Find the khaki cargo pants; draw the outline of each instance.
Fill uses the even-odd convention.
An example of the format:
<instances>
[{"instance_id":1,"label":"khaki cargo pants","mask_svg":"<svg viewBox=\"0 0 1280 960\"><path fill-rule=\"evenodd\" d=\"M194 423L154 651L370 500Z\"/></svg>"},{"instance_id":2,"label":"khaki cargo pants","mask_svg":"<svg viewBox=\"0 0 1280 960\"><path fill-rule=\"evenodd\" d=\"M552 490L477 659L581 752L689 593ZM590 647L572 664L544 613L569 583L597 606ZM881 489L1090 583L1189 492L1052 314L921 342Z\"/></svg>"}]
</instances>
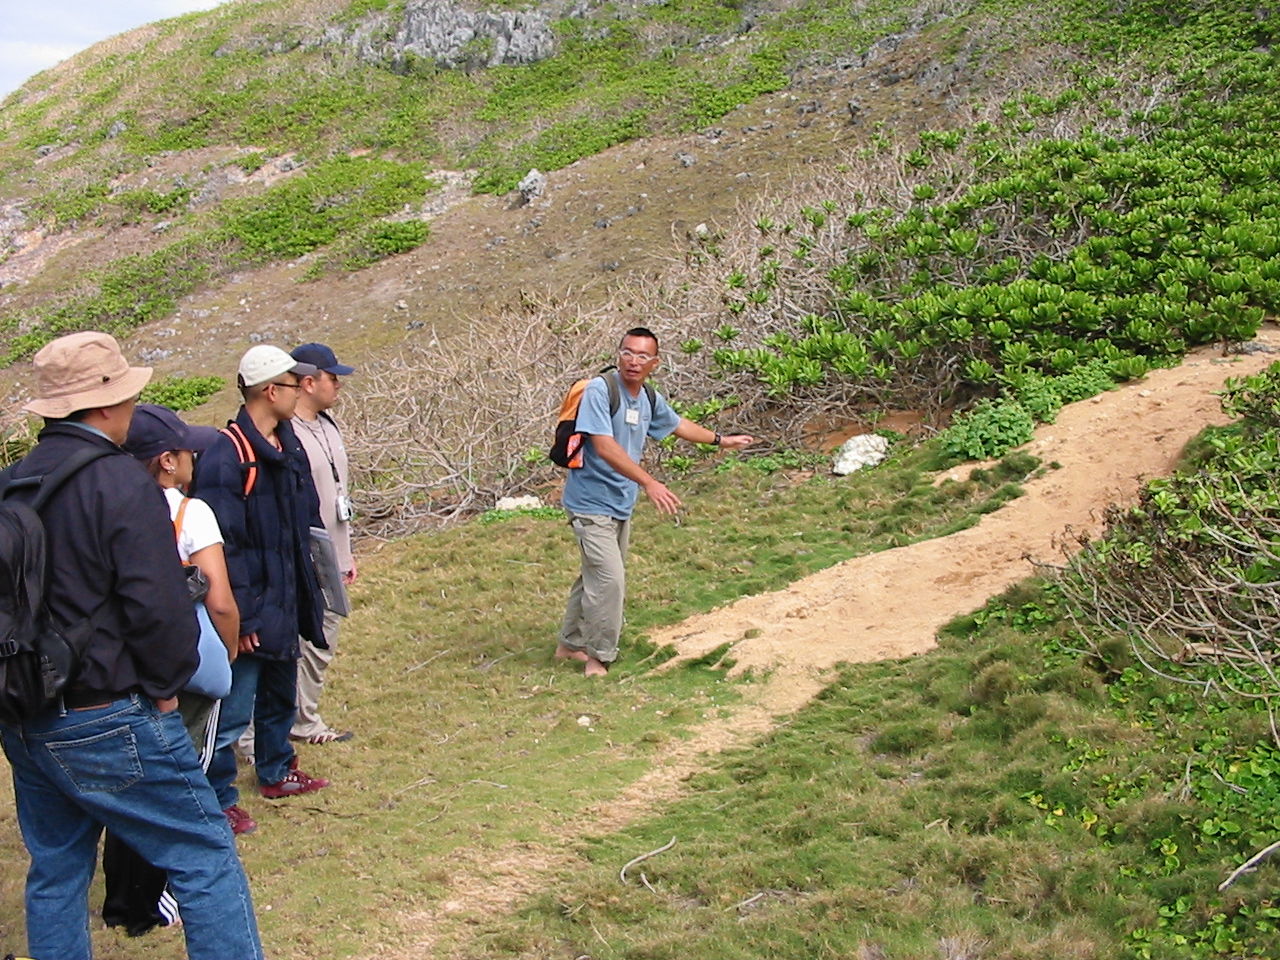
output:
<instances>
[{"instance_id":1,"label":"khaki cargo pants","mask_svg":"<svg viewBox=\"0 0 1280 960\"><path fill-rule=\"evenodd\" d=\"M580 549L582 571L570 591L560 641L567 648L584 651L606 665L617 658L625 594L625 561L629 540L630 520L621 521L609 516L569 514L568 519Z\"/></svg>"}]
</instances>

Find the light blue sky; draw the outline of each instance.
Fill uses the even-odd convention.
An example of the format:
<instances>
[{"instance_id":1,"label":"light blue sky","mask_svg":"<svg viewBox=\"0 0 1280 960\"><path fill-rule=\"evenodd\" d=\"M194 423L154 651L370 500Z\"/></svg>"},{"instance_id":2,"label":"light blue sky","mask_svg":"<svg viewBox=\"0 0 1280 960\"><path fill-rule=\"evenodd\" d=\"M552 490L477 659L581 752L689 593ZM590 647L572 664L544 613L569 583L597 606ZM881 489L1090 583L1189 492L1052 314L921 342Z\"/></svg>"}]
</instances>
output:
<instances>
[{"instance_id":1,"label":"light blue sky","mask_svg":"<svg viewBox=\"0 0 1280 960\"><path fill-rule=\"evenodd\" d=\"M33 75L104 39L154 21L217 6L222 0L0 0L0 100Z\"/></svg>"}]
</instances>

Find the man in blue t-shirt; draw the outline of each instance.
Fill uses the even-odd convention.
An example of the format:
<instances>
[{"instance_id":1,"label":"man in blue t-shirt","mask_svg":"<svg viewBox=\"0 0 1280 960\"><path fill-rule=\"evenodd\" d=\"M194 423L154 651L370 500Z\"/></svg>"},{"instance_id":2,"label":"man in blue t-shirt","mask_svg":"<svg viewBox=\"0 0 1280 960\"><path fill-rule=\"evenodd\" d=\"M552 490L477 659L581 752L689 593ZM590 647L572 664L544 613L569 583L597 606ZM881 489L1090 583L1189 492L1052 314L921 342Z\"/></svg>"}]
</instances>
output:
<instances>
[{"instance_id":1,"label":"man in blue t-shirt","mask_svg":"<svg viewBox=\"0 0 1280 960\"><path fill-rule=\"evenodd\" d=\"M602 376L592 380L583 393L577 416L577 429L587 437L582 466L569 471L562 500L581 553L581 573L571 590L555 658L583 661L586 676L603 676L617 656L625 592L625 561L632 513L641 487L659 511L675 515L682 503L669 489L639 466L646 436L659 440L673 433L683 439L738 450L754 442L750 435L723 436L677 415L660 394L645 389L643 385L659 364L657 337L645 327L629 329L620 342L617 370L620 400L617 411L611 415L608 386Z\"/></svg>"}]
</instances>

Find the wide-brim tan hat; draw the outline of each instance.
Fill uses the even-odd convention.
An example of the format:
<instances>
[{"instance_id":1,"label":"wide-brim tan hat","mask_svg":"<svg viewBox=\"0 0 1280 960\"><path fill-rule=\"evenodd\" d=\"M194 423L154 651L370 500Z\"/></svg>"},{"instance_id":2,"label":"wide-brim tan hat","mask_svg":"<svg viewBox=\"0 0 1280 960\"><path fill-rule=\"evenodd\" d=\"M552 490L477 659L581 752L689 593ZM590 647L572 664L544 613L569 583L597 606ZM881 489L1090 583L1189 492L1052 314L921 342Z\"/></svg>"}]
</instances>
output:
<instances>
[{"instance_id":1,"label":"wide-brim tan hat","mask_svg":"<svg viewBox=\"0 0 1280 960\"><path fill-rule=\"evenodd\" d=\"M61 337L45 345L32 359L37 373L37 397L26 404L23 410L48 418L61 419L77 411L115 405L138 395L152 377L151 367L130 367L116 340L107 334L98 332L82 332Z\"/></svg>"}]
</instances>

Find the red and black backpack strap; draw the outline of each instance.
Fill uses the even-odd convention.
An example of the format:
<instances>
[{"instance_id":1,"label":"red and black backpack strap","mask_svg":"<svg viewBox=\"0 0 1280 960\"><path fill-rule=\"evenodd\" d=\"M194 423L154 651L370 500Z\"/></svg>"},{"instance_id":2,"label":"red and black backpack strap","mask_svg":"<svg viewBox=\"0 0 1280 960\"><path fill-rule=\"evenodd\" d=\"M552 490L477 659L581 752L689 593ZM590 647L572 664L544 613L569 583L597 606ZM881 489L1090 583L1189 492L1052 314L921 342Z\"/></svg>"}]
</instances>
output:
<instances>
[{"instance_id":1,"label":"red and black backpack strap","mask_svg":"<svg viewBox=\"0 0 1280 960\"><path fill-rule=\"evenodd\" d=\"M258 474L259 464L254 458L252 446L247 436L239 424L231 420L220 432L231 440L236 450L244 478L244 487L242 495L247 499L256 484Z\"/></svg>"}]
</instances>

